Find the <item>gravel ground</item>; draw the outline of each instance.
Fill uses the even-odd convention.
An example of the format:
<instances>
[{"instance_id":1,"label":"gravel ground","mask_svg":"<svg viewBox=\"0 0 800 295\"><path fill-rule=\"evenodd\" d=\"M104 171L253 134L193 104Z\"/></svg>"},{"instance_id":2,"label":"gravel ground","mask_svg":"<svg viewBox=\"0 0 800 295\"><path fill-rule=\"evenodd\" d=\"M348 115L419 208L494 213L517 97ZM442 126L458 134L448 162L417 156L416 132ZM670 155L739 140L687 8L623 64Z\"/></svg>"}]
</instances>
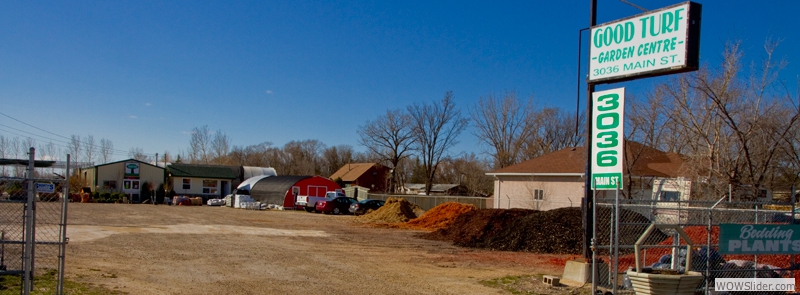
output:
<instances>
[{"instance_id":1,"label":"gravel ground","mask_svg":"<svg viewBox=\"0 0 800 295\"><path fill-rule=\"evenodd\" d=\"M91 204L73 203L69 206L66 278L70 280L96 285L131 294L502 294L510 292L480 282L510 276L527 276L539 274L561 275L563 266L547 262L570 256L480 250L457 247L449 243L418 238L420 231L371 226L356 222L353 216L337 216L290 211L252 211L222 207L197 206L193 207L113 204ZM538 294L569 294L575 291L565 289L549 290L543 284L534 282L527 292Z\"/></svg>"}]
</instances>

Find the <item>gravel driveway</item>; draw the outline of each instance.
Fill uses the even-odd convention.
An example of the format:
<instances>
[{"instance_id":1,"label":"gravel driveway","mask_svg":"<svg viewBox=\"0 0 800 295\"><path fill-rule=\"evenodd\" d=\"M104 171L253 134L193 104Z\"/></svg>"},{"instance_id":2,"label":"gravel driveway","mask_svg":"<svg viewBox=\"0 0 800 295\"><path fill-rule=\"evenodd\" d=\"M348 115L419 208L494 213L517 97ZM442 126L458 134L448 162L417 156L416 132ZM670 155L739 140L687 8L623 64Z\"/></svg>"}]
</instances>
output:
<instances>
[{"instance_id":1,"label":"gravel driveway","mask_svg":"<svg viewBox=\"0 0 800 295\"><path fill-rule=\"evenodd\" d=\"M388 228L354 222L354 216L336 216L294 211L252 211L222 207L71 203L69 207L66 276L70 280L92 284L132 294L501 294L506 291L486 286L479 281L511 276L543 274L561 275L563 265L549 263L567 256L478 250L456 247L447 243L417 238L418 231Z\"/></svg>"}]
</instances>

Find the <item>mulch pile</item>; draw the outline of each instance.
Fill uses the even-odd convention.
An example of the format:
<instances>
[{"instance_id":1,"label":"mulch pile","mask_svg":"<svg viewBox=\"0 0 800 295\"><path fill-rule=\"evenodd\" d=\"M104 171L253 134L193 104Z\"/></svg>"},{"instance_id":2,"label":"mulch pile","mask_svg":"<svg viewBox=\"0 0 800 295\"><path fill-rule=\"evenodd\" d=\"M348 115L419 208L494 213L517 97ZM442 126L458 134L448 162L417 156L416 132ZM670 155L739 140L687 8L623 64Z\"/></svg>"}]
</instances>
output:
<instances>
[{"instance_id":1,"label":"mulch pile","mask_svg":"<svg viewBox=\"0 0 800 295\"><path fill-rule=\"evenodd\" d=\"M383 206L377 210L367 213L356 218L357 221L379 223L394 223L405 222L416 218L425 212L417 205L409 202L403 198L388 198Z\"/></svg>"},{"instance_id":2,"label":"mulch pile","mask_svg":"<svg viewBox=\"0 0 800 295\"><path fill-rule=\"evenodd\" d=\"M398 227L417 229L424 229L435 230L444 228L454 222L458 216L479 209L474 205L455 202L448 202L439 205L431 209L417 219L410 220L409 222L398 226Z\"/></svg>"},{"instance_id":3,"label":"mulch pile","mask_svg":"<svg viewBox=\"0 0 800 295\"><path fill-rule=\"evenodd\" d=\"M510 225L512 222L525 216L537 213L539 211L520 209L481 209L468 212L459 216L448 226L442 229L426 234L422 236L428 238L435 240L450 241L459 246L483 248L487 248L486 241L491 239L494 235Z\"/></svg>"},{"instance_id":4,"label":"mulch pile","mask_svg":"<svg viewBox=\"0 0 800 295\"><path fill-rule=\"evenodd\" d=\"M433 232L421 235L428 239L450 241L459 246L509 251L516 251L557 254L578 254L582 252L582 213L580 208L561 208L547 211L541 211L518 209L483 209L470 211L460 215L448 226ZM646 217L631 211L627 211L620 215L623 223L649 223ZM626 234L621 235L622 242L635 241L647 227L645 225L627 229ZM652 235L663 239L667 236L655 231ZM598 226L598 235L602 234L602 227Z\"/></svg>"}]
</instances>

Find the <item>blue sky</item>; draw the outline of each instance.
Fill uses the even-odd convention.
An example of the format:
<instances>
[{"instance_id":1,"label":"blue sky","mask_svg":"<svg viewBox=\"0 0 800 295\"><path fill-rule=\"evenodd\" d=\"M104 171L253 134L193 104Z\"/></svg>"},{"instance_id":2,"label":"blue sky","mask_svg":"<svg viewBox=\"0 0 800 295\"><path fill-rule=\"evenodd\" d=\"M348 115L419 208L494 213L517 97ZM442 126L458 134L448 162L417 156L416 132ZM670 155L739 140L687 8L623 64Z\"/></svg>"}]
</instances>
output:
<instances>
[{"instance_id":1,"label":"blue sky","mask_svg":"<svg viewBox=\"0 0 800 295\"><path fill-rule=\"evenodd\" d=\"M452 90L464 116L479 97L513 91L524 97L532 95L542 105L574 110L576 106L578 30L589 26L589 0L575 1L352 1L218 1L1 1L0 11L0 112L57 135L108 138L120 152L114 158L121 161L133 146L149 154L186 152L192 128L204 126L227 133L235 145L244 146L268 141L280 146L292 140L316 139L328 145L349 144L359 151L357 128L391 109L439 99ZM703 6L701 41L701 64L718 65L726 41L742 39L747 62L761 60L766 38L784 39L775 54L790 61L781 76L794 93L800 73L799 1L699 1ZM32 134L38 143L64 139L0 115L0 135L8 137ZM616 0L598 0L598 23L602 23L642 13L638 9ZM610 85L627 87L632 96L640 95L663 78L651 78ZM468 128L452 152L482 152L477 139ZM631 2L650 10L678 3L672 1L643 0Z\"/></svg>"}]
</instances>

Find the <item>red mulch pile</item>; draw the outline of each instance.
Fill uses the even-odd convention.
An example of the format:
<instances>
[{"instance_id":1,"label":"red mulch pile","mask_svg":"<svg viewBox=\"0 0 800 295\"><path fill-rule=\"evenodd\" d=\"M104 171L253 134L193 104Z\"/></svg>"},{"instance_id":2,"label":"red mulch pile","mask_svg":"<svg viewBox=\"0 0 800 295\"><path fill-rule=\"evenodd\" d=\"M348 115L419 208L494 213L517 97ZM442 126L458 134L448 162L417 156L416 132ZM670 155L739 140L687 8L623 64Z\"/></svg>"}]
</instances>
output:
<instances>
[{"instance_id":1,"label":"red mulch pile","mask_svg":"<svg viewBox=\"0 0 800 295\"><path fill-rule=\"evenodd\" d=\"M476 206L471 204L466 204L455 202L448 202L439 205L431 209L418 218L411 220L407 223L399 225L398 227L420 229L438 230L446 227L454 222L458 216L478 209Z\"/></svg>"}]
</instances>

